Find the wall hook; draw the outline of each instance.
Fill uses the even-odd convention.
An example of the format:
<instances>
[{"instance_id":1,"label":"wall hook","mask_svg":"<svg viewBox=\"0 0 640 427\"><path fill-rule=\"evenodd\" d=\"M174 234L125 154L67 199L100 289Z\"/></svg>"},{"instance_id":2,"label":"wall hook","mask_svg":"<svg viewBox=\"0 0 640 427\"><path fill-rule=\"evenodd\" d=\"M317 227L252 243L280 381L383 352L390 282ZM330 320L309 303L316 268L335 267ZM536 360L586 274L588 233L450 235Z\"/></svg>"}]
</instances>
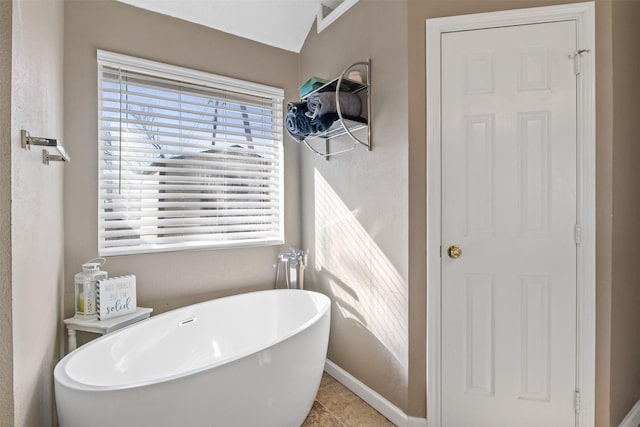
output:
<instances>
[{"instance_id":1,"label":"wall hook","mask_svg":"<svg viewBox=\"0 0 640 427\"><path fill-rule=\"evenodd\" d=\"M50 161L59 161L70 162L70 157L62 145L55 139L40 137L32 137L26 130L22 129L21 132L21 137L22 147L30 151L32 145L34 145L54 148L58 151L59 155L52 155L45 149L43 149L43 163L48 165Z\"/></svg>"}]
</instances>

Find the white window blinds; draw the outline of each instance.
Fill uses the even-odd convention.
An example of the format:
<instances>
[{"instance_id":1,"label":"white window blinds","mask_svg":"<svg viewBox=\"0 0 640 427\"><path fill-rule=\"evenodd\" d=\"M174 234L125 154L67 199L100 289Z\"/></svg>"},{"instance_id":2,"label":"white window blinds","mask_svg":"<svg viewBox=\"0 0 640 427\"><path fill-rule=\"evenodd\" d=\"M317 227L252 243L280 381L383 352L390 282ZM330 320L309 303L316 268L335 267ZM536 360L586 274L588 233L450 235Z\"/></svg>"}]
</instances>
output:
<instances>
[{"instance_id":1,"label":"white window blinds","mask_svg":"<svg viewBox=\"0 0 640 427\"><path fill-rule=\"evenodd\" d=\"M283 90L102 51L98 51L99 145L99 252L101 256L191 249L283 244L283 173L282 118Z\"/></svg>"}]
</instances>

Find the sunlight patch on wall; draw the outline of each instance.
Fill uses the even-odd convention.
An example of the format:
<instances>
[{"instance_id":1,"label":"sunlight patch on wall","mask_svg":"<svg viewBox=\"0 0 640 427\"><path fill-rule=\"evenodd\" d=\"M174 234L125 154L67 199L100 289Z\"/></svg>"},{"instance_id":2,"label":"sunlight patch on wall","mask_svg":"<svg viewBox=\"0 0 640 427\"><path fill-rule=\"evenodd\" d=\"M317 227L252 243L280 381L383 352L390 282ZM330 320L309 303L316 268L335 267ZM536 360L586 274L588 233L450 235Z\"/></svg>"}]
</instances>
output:
<instances>
[{"instance_id":1,"label":"sunlight patch on wall","mask_svg":"<svg viewBox=\"0 0 640 427\"><path fill-rule=\"evenodd\" d=\"M336 307L344 318L354 320L376 337L403 367L408 366L408 293L407 284L384 253L356 218L356 213L351 211L317 170L315 170L315 269L327 278Z\"/></svg>"}]
</instances>

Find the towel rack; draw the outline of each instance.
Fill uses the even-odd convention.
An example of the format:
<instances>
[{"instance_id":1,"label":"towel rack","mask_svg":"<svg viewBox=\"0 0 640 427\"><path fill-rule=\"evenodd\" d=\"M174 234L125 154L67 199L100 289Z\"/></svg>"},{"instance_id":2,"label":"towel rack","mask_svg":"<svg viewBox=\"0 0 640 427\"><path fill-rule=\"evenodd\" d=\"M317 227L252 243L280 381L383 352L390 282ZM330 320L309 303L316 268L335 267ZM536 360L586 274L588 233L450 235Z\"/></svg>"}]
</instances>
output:
<instances>
[{"instance_id":1,"label":"towel rack","mask_svg":"<svg viewBox=\"0 0 640 427\"><path fill-rule=\"evenodd\" d=\"M47 148L43 149L43 163L48 165L50 161L57 161L70 162L70 157L62 145L55 139L40 137L32 137L26 130L22 129L21 132L21 137L22 147L30 151L32 145L54 148L58 151L59 155L50 154Z\"/></svg>"},{"instance_id":2,"label":"towel rack","mask_svg":"<svg viewBox=\"0 0 640 427\"><path fill-rule=\"evenodd\" d=\"M370 59L366 59L368 60L355 62L346 67L338 77L305 96L304 99L315 93L335 91L336 95L336 107L338 118L330 129L323 133L310 135L301 141L313 152L313 153L328 160L330 156L332 156L352 151L358 145L362 145L366 147L369 152L372 148L371 141L371 95L370 91L371 79L370 67L371 63ZM367 120L358 121L345 118L341 112L339 95L340 91L345 91L353 93L364 92L366 99L366 109ZM329 143L330 139L339 137L340 136L347 135L354 143L352 147L337 151L331 152ZM362 82L353 81L347 78L349 71L358 67L364 67L366 81ZM309 140L319 139L324 140L324 151L320 149L315 148ZM366 137L357 137L354 133L366 129Z\"/></svg>"}]
</instances>

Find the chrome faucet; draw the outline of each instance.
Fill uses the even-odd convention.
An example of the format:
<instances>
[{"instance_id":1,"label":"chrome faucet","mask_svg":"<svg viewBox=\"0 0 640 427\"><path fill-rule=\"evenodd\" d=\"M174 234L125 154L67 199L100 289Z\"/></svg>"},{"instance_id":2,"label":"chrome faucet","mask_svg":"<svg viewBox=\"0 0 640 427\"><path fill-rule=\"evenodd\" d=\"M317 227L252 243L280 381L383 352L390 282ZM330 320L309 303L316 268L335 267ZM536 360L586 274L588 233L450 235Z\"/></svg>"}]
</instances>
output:
<instances>
[{"instance_id":1,"label":"chrome faucet","mask_svg":"<svg viewBox=\"0 0 640 427\"><path fill-rule=\"evenodd\" d=\"M304 271L306 264L306 257L303 251L299 248L291 247L289 251L279 254L278 259L274 288L278 287L280 268L281 264L285 265L284 269L285 275L285 282L287 289L303 289Z\"/></svg>"}]
</instances>

